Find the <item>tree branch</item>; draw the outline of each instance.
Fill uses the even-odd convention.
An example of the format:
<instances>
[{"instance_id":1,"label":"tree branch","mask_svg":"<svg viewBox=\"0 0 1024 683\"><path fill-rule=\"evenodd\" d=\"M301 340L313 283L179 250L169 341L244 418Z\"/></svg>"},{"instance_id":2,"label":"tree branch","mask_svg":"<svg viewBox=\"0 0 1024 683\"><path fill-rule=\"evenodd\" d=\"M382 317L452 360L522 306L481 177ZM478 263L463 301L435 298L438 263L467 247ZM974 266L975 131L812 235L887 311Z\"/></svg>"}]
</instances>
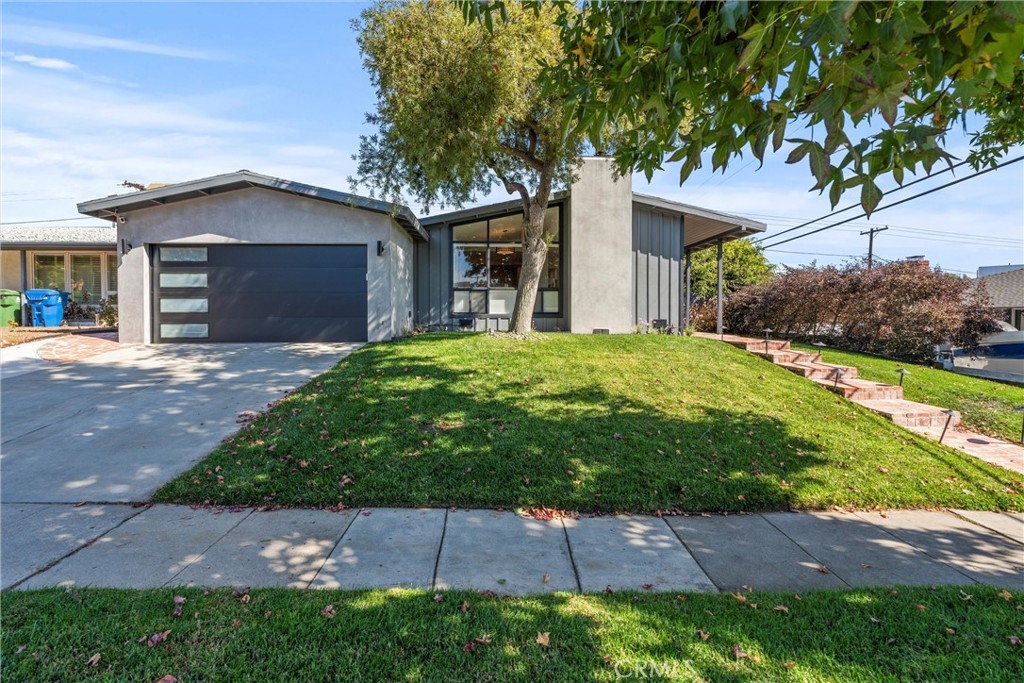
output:
<instances>
[{"instance_id":1,"label":"tree branch","mask_svg":"<svg viewBox=\"0 0 1024 683\"><path fill-rule=\"evenodd\" d=\"M501 151L517 158L521 160L531 168L536 171L541 171L543 167L543 163L532 154L519 148L508 145L500 142L498 146Z\"/></svg>"},{"instance_id":2,"label":"tree branch","mask_svg":"<svg viewBox=\"0 0 1024 683\"><path fill-rule=\"evenodd\" d=\"M513 194L517 193L521 196L524 206L524 212L528 216L530 205L530 196L527 187L521 183L509 180L503 173L498 170L498 165L493 158L491 161L491 169L502 183L509 194Z\"/></svg>"}]
</instances>

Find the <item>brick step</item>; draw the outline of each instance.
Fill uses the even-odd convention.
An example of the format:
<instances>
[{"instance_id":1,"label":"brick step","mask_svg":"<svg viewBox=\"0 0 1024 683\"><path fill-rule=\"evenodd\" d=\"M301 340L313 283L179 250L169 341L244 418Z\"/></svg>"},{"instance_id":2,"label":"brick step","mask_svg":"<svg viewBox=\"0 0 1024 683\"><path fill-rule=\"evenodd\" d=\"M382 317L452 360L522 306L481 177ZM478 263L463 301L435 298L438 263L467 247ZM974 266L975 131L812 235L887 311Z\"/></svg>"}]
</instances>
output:
<instances>
[{"instance_id":1,"label":"brick step","mask_svg":"<svg viewBox=\"0 0 1024 683\"><path fill-rule=\"evenodd\" d=\"M902 387L859 379L849 378L840 379L837 383L834 379L818 379L812 378L811 380L848 399L860 401L867 400L890 400L903 398L903 392Z\"/></svg>"},{"instance_id":2,"label":"brick step","mask_svg":"<svg viewBox=\"0 0 1024 683\"><path fill-rule=\"evenodd\" d=\"M856 402L874 412L889 418L897 425L908 427L944 427L948 418L942 408L925 404L899 399L901 400L857 400ZM949 421L949 427L953 428L961 421L957 416Z\"/></svg>"},{"instance_id":3,"label":"brick step","mask_svg":"<svg viewBox=\"0 0 1024 683\"><path fill-rule=\"evenodd\" d=\"M731 337L726 336L724 340L727 343L736 347L752 352L765 351L766 345L764 341L751 338L739 337ZM786 351L790 349L790 342L782 340L769 340L766 348L770 351Z\"/></svg>"},{"instance_id":4,"label":"brick step","mask_svg":"<svg viewBox=\"0 0 1024 683\"><path fill-rule=\"evenodd\" d=\"M811 353L796 351L790 349L776 350L769 349L766 353L762 345L762 348L748 351L754 355L758 356L776 364L789 363L815 363L820 361L821 355L817 353Z\"/></svg>"},{"instance_id":5,"label":"brick step","mask_svg":"<svg viewBox=\"0 0 1024 683\"><path fill-rule=\"evenodd\" d=\"M809 379L831 379L834 381L834 373L837 368L841 371L841 379L852 379L857 378L858 372L856 367L848 366L842 366L825 363L818 361L808 362L797 361L793 362L782 362L776 363L781 367Z\"/></svg>"}]
</instances>

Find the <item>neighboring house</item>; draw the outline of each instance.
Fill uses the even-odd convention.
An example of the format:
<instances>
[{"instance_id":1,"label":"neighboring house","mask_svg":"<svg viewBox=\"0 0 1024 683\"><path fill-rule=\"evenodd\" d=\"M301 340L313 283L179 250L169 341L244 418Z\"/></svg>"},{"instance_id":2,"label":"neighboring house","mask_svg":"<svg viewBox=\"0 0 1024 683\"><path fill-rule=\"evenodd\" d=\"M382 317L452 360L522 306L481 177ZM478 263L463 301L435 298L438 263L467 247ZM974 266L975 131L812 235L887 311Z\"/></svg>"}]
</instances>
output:
<instances>
[{"instance_id":1,"label":"neighboring house","mask_svg":"<svg viewBox=\"0 0 1024 683\"><path fill-rule=\"evenodd\" d=\"M994 316L998 319L1009 323L1019 330L1024 329L1024 266L1018 268L978 277L976 282L983 285L989 294Z\"/></svg>"},{"instance_id":2,"label":"neighboring house","mask_svg":"<svg viewBox=\"0 0 1024 683\"><path fill-rule=\"evenodd\" d=\"M122 342L218 341L382 341L415 329L508 329L521 263L521 203L512 201L419 219L406 207L243 171L78 204L81 213L114 221L121 258L119 303L120 337ZM765 230L763 223L631 192L631 178L614 179L611 159L588 158L570 191L554 196L546 218L559 227L541 281L534 321L537 330L625 333L644 321L678 330L687 320L686 267L688 253Z\"/></svg>"},{"instance_id":3,"label":"neighboring house","mask_svg":"<svg viewBox=\"0 0 1024 683\"><path fill-rule=\"evenodd\" d=\"M986 266L982 266L977 269L977 277L980 278L995 274L1024 269L1024 264L1008 264L1006 265Z\"/></svg>"},{"instance_id":4,"label":"neighboring house","mask_svg":"<svg viewBox=\"0 0 1024 683\"><path fill-rule=\"evenodd\" d=\"M54 226L1 226L0 231L0 288L20 291L37 288L53 289L70 293L76 302L96 303L117 293L118 257L116 247L116 229L108 226L88 227Z\"/></svg>"}]
</instances>

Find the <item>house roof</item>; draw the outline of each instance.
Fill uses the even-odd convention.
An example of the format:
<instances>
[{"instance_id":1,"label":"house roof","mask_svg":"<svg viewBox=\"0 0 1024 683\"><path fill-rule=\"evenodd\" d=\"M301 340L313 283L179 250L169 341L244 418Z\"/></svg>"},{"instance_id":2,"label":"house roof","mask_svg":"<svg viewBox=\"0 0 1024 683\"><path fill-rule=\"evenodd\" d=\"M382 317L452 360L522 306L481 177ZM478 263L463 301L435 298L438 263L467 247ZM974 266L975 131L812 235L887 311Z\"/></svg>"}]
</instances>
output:
<instances>
[{"instance_id":1,"label":"house roof","mask_svg":"<svg viewBox=\"0 0 1024 683\"><path fill-rule=\"evenodd\" d=\"M201 197L249 188L262 188L392 216L414 239L426 240L427 236L418 220L408 207L361 196L273 177L246 170L124 194L78 203L78 209L80 213L113 221L119 214Z\"/></svg>"},{"instance_id":2,"label":"house roof","mask_svg":"<svg viewBox=\"0 0 1024 683\"><path fill-rule=\"evenodd\" d=\"M661 212L684 217L684 250L693 251L709 246L720 239L729 240L750 236L767 230L766 224L748 218L634 192L632 202Z\"/></svg>"},{"instance_id":3,"label":"house roof","mask_svg":"<svg viewBox=\"0 0 1024 683\"><path fill-rule=\"evenodd\" d=\"M26 226L0 226L0 249L50 249L59 248L82 249L114 249L116 245L116 228L109 226L46 226L28 225Z\"/></svg>"},{"instance_id":4,"label":"house roof","mask_svg":"<svg viewBox=\"0 0 1024 683\"><path fill-rule=\"evenodd\" d=\"M991 299L992 306L996 308L1024 308L1024 269L1010 271L986 276L977 279L976 282L984 285Z\"/></svg>"},{"instance_id":5,"label":"house roof","mask_svg":"<svg viewBox=\"0 0 1024 683\"><path fill-rule=\"evenodd\" d=\"M661 212L683 217L685 224L685 250L696 250L710 245L719 239L732 240L765 231L767 227L764 223L747 218L634 192L632 196L633 203ZM427 228L503 214L519 210L521 203L520 199L470 208L423 218L420 223ZM552 194L551 203L559 202L569 197L569 191Z\"/></svg>"}]
</instances>

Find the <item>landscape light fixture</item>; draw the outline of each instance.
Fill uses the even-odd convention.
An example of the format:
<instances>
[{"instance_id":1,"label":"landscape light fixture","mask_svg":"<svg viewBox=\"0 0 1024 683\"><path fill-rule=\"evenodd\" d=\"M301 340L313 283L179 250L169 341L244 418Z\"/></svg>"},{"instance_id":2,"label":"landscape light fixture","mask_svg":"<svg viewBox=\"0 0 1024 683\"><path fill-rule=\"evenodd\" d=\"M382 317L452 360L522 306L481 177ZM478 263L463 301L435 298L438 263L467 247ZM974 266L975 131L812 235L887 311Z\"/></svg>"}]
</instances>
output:
<instances>
[{"instance_id":1,"label":"landscape light fixture","mask_svg":"<svg viewBox=\"0 0 1024 683\"><path fill-rule=\"evenodd\" d=\"M837 388L839 381L843 374L843 370L839 367L837 367L832 370L832 374L834 377L834 388Z\"/></svg>"},{"instance_id":2,"label":"landscape light fixture","mask_svg":"<svg viewBox=\"0 0 1024 683\"><path fill-rule=\"evenodd\" d=\"M905 375L912 374L907 369L900 367L896 372L900 375L899 386L902 387L904 382Z\"/></svg>"},{"instance_id":3,"label":"landscape light fixture","mask_svg":"<svg viewBox=\"0 0 1024 683\"><path fill-rule=\"evenodd\" d=\"M764 328L764 332L765 338L764 337L765 347L765 351L767 355L769 348L769 343L770 335L773 330L770 328Z\"/></svg>"},{"instance_id":4,"label":"landscape light fixture","mask_svg":"<svg viewBox=\"0 0 1024 683\"><path fill-rule=\"evenodd\" d=\"M940 436L939 443L941 444L951 421L951 420L955 418L959 420L961 416L959 412L954 410L948 410L941 411L947 415L947 419L943 428L942 433Z\"/></svg>"}]
</instances>

